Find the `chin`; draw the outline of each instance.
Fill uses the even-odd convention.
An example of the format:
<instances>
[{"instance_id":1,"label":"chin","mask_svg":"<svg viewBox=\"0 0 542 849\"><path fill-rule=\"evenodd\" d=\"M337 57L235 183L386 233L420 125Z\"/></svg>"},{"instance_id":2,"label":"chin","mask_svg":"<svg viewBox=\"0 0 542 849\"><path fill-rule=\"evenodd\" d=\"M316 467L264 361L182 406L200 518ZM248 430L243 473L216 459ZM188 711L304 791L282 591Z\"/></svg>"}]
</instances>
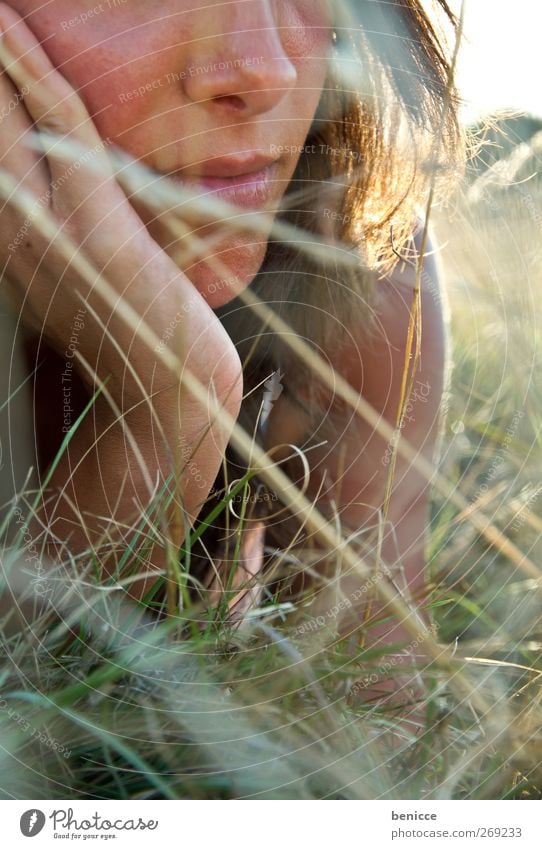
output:
<instances>
[{"instance_id":1,"label":"chin","mask_svg":"<svg viewBox=\"0 0 542 849\"><path fill-rule=\"evenodd\" d=\"M248 287L258 272L263 262L267 246L267 241L256 243L240 238L233 245L230 239L227 246L220 246L213 255L213 263L206 260L195 263L184 271L193 284L212 309L216 309L230 302L241 292Z\"/></svg>"}]
</instances>

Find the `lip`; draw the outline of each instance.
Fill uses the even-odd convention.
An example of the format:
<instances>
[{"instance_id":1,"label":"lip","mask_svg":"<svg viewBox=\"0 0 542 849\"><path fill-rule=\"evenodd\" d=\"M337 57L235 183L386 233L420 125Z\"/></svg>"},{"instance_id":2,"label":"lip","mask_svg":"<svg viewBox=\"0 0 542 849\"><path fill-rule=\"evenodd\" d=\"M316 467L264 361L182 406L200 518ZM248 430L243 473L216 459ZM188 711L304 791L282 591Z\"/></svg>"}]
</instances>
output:
<instances>
[{"instance_id":1,"label":"lip","mask_svg":"<svg viewBox=\"0 0 542 849\"><path fill-rule=\"evenodd\" d=\"M261 153L253 152L249 154L215 157L202 163L198 167L198 176L204 177L223 178L243 177L252 173L257 173L276 163L278 159Z\"/></svg>"},{"instance_id":2,"label":"lip","mask_svg":"<svg viewBox=\"0 0 542 849\"><path fill-rule=\"evenodd\" d=\"M240 208L257 209L266 205L271 199L273 191L273 184L278 168L278 160L260 156L251 156L250 158L228 157L216 158L201 166L199 174L192 174L185 171L177 171L167 175L184 186L201 189L203 195L212 195Z\"/></svg>"}]
</instances>

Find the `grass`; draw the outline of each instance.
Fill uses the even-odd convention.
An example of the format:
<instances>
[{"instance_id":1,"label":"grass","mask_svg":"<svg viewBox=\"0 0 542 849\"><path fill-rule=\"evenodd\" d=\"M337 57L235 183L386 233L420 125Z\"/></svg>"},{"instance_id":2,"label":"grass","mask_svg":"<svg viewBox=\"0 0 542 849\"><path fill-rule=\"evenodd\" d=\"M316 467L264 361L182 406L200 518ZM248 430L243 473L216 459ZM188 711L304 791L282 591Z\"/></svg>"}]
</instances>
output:
<instances>
[{"instance_id":1,"label":"grass","mask_svg":"<svg viewBox=\"0 0 542 849\"><path fill-rule=\"evenodd\" d=\"M163 601L156 587L141 604L130 600L122 588L143 561L134 556L138 542L160 532L159 505L151 503L119 558L119 573L103 584L99 578L100 550L75 558L68 553L33 583L27 559L36 543L24 535L38 499L35 492L21 492L18 502L18 541L9 543L5 530L0 595L9 602L0 609L2 656L0 667L0 792L3 798L394 799L538 799L542 798L540 566L542 483L540 341L540 183L485 180L463 184L447 208L435 212L450 300L454 368L439 473L445 485L435 488L430 534L430 567L434 588L430 607L439 638L426 644L436 662L423 664L425 697L421 706L405 707L399 669L388 663L393 647L367 648L368 624L361 622L348 635L338 633L336 617L328 611L316 621L310 603L286 603L270 590L240 625L232 620L223 600L205 613L190 594L193 549L207 526L228 511L228 500L244 492L247 480L242 479L209 515L204 512L179 553L169 552L175 593ZM345 545L338 531L296 493L291 501L317 535L349 566L362 569L371 547L363 538ZM366 682L384 671L397 679L395 697L385 703L368 699ZM257 466L266 462L246 433L234 430L233 445ZM66 244L66 251L84 278L93 281L94 270ZM267 465L266 480L279 491L287 486L278 468ZM115 291L101 278L103 295L117 308ZM125 322L145 328L124 303ZM334 390L355 404L347 386L335 383ZM238 538L233 551L234 569L240 554ZM395 600L393 616L406 615ZM166 348L172 369L180 365ZM38 222L50 236L53 224ZM150 348L160 341L148 335Z\"/></svg>"},{"instance_id":2,"label":"grass","mask_svg":"<svg viewBox=\"0 0 542 849\"><path fill-rule=\"evenodd\" d=\"M182 629L174 619L152 620L144 607L129 603L114 581L100 588L89 566L82 580L81 565L67 562L46 575L54 605L38 603L16 548L6 549L2 582L16 602L1 620L3 657L0 676L1 782L3 798L364 798L540 798L542 794L540 719L541 584L489 544L454 503L435 494L430 544L432 574L436 587L431 605L440 643L453 645L459 668L476 692L498 704L501 721L484 715L454 689L453 677L434 666L428 674L429 696L423 719L406 720L396 708L366 703L354 684L381 668L384 650L363 648L363 627L338 640L332 628L313 629L308 608L305 627L291 628L289 608L271 597L239 628L228 621L223 604L203 629L190 624L197 611L184 604ZM450 223L441 212L439 223L448 240L443 255L450 289L454 369L440 471L536 564L540 553L542 457L540 442L540 376L536 368L540 275L535 251L537 223L519 212L515 189L497 198L511 223L506 233L484 206L458 194ZM524 268L523 289L515 285L518 266ZM193 531L193 544L205 523Z\"/></svg>"},{"instance_id":3,"label":"grass","mask_svg":"<svg viewBox=\"0 0 542 849\"><path fill-rule=\"evenodd\" d=\"M430 539L431 569L436 588L431 605L440 643L454 646L458 668L476 692L498 704L500 721L480 711L454 687L454 677L433 666L428 675L429 698L419 727L393 707L367 703L354 684L381 667L384 650L363 648L363 628L340 640L329 628L291 627L288 608L271 598L238 629L227 619L223 605L204 628L190 627L196 611L185 604L182 630L174 619L151 620L147 609L129 602L114 584L101 588L90 571L82 580L80 564L67 563L47 574L56 611L36 599L13 548L4 559L3 581L17 602L2 618L4 656L0 677L1 782L4 798L279 798L298 799L345 798L540 798L542 794L540 719L541 584L489 544L457 506L437 493L434 499ZM519 212L517 190L509 189L493 199L507 215L507 230L463 190L437 221L447 241L443 254L450 292L454 368L440 472L535 563L539 562L541 522L538 489L542 476L540 437L540 377L536 367L540 276L535 245L537 223ZM524 287L517 288L517 267L523 268ZM205 522L192 533L193 545Z\"/></svg>"}]
</instances>

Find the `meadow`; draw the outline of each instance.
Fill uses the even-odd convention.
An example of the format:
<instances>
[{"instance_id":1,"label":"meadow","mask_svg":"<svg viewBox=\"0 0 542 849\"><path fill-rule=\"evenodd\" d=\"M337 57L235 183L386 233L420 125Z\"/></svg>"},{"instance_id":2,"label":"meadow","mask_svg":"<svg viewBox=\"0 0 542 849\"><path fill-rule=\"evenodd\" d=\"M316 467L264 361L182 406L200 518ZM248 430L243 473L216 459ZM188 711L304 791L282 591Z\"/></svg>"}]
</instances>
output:
<instances>
[{"instance_id":1,"label":"meadow","mask_svg":"<svg viewBox=\"0 0 542 849\"><path fill-rule=\"evenodd\" d=\"M542 276L542 190L539 137L518 138L516 126L505 143L491 137L490 162L471 169L453 197L431 211L449 300L452 368L438 474L447 485L434 489L429 550L434 632L444 660L423 665L425 696L417 712L407 716L402 705L374 703L364 698L364 684L382 669L384 651L365 647L363 626L341 639L333 631L335 611L325 612L315 626L310 606L298 610L269 596L236 628L219 604L204 628L194 626L189 601L183 594L193 540L183 547L178 573L183 617L154 619L144 606L130 602L114 579L101 586L93 555L40 572L40 554L26 529L35 493L22 493L10 516L19 530L18 546L4 544L1 579L6 603L1 611L0 714L0 791L2 798L393 799L538 799L542 797L541 679L542 525L542 380L539 367Z\"/></svg>"}]
</instances>

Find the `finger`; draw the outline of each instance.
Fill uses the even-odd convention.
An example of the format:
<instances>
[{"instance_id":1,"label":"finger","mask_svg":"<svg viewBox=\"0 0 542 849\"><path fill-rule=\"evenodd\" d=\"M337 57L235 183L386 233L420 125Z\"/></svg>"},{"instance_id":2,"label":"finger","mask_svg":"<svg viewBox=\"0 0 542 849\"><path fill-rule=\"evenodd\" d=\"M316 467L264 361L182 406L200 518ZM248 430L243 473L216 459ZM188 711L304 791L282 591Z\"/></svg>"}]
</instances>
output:
<instances>
[{"instance_id":1,"label":"finger","mask_svg":"<svg viewBox=\"0 0 542 849\"><path fill-rule=\"evenodd\" d=\"M6 74L0 74L0 167L16 180L16 192L24 187L37 197L46 192L50 181L49 171L37 151L33 150L29 140L32 133L32 122L22 101L22 97ZM13 224L11 220L2 221L2 229ZM0 211L4 212L4 202L3 197L0 206Z\"/></svg>"},{"instance_id":2,"label":"finger","mask_svg":"<svg viewBox=\"0 0 542 849\"><path fill-rule=\"evenodd\" d=\"M19 93L32 121L42 136L42 141L46 149L52 184L67 185L62 194L75 204L79 203L96 188L97 173L110 177L111 170L103 142L80 96L53 65L43 48L21 17L4 3L0 3L0 61ZM70 179L65 179L68 170Z\"/></svg>"},{"instance_id":3,"label":"finger","mask_svg":"<svg viewBox=\"0 0 542 849\"><path fill-rule=\"evenodd\" d=\"M47 243L37 238L31 215L38 200L42 209L49 207L48 191L50 184L50 176L46 161L27 142L33 131L33 125L20 93L5 73L0 73L0 231L2 235L0 242L0 272L2 276L2 288L4 292L17 280L25 281L25 285L16 287L19 294L24 292L37 260ZM15 301L20 306L20 299Z\"/></svg>"}]
</instances>

